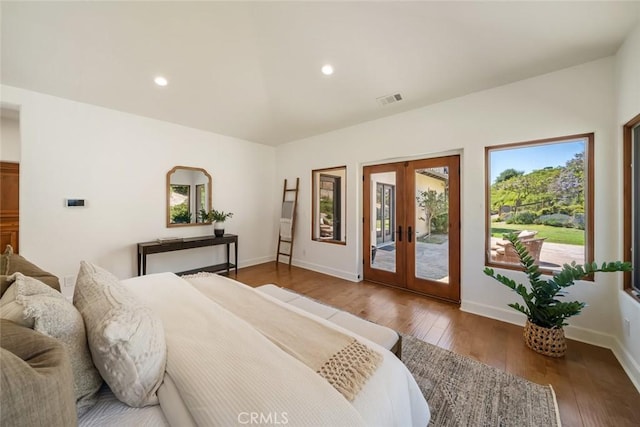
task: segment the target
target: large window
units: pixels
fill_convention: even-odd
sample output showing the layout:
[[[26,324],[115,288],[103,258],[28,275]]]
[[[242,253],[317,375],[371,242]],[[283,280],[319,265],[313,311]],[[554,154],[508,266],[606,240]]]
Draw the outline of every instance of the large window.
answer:
[[[640,291],[640,275],[637,270],[640,263],[640,166],[640,122],[640,114],[624,126],[623,132],[624,156],[623,178],[624,186],[623,196],[624,200],[624,261],[631,261],[634,267],[633,271],[625,274],[625,288],[630,290],[634,288],[636,297]]]
[[[534,141],[486,147],[486,203],[487,209],[486,264],[498,267],[520,269],[519,260],[513,246],[503,238],[507,233],[516,233],[523,244],[527,247],[542,271],[552,272],[561,268],[563,264],[575,262],[581,264],[593,261],[593,134],[584,134]]]

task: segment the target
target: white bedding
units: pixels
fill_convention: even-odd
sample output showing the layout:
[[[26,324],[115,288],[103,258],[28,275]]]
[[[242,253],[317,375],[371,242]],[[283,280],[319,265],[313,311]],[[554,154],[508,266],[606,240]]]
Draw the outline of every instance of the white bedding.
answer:
[[[276,303],[357,338],[383,355],[384,361],[351,404],[322,378],[270,342],[248,324],[209,299],[186,281],[170,273],[160,273],[126,280],[122,283],[129,288],[161,317],[167,338],[168,354],[167,371],[172,383],[162,386],[159,392],[161,405],[169,421],[187,425],[192,421],[199,425],[230,425],[247,424],[251,417],[269,417],[270,424],[309,425],[426,426],[429,419],[428,407],[415,381],[404,365],[386,349],[322,319],[272,298]],[[213,287],[216,280],[231,280],[221,277],[211,278]],[[183,399],[175,398],[178,393]]]
[[[170,425],[165,417],[160,405],[150,406],[142,408],[133,408],[119,401],[111,391],[107,385],[105,383],[99,391],[97,403],[88,410],[78,421],[79,427],[101,427],[110,426],[133,427],[169,427]]]

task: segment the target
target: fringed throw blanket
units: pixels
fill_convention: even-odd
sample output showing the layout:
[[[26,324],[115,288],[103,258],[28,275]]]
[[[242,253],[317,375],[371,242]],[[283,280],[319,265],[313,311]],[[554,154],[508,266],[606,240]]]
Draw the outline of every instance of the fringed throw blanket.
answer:
[[[200,273],[195,275],[182,277],[204,294],[250,324],[282,349],[304,363],[324,378],[349,401],[353,401],[359,391],[381,362],[382,356],[353,338],[297,313],[291,311],[266,298],[249,287],[211,273]]]

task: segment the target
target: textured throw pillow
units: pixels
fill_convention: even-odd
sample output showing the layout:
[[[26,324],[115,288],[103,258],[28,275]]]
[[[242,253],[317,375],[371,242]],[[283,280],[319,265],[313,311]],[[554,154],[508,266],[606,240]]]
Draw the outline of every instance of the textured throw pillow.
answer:
[[[58,339],[69,354],[73,373],[74,389],[78,412],[82,413],[96,402],[96,395],[103,381],[93,365],[87,344],[84,322],[78,310],[61,294],[38,280],[17,272],[8,279],[14,282],[0,299],[0,317],[31,328],[45,335]]]
[[[94,363],[116,397],[121,401],[133,407],[140,407],[158,403],[156,392],[163,380],[167,355],[164,331],[161,321],[149,308],[145,306],[109,272],[99,267],[83,261],[77,279],[74,295],[74,303],[83,316],[87,330],[87,336]]]
[[[0,364],[1,368],[0,373],[0,426],[72,426],[78,424],[73,386],[73,376],[68,355],[61,342],[7,320],[0,319]]]

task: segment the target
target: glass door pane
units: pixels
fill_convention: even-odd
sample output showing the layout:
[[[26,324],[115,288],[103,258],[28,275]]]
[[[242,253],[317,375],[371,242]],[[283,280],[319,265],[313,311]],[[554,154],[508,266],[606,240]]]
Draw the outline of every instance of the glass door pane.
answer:
[[[449,172],[447,166],[438,167],[414,169],[415,201],[415,228],[414,232],[415,244],[415,260],[414,273],[416,278],[436,281],[449,284]]]
[[[373,204],[370,211],[376,213],[375,221],[370,222],[374,227],[370,230],[372,246],[371,251],[371,268],[392,272],[396,272],[397,258],[395,240],[395,228],[396,206],[395,199],[396,177],[396,172],[384,172],[382,173],[371,173],[370,178],[371,200]]]

